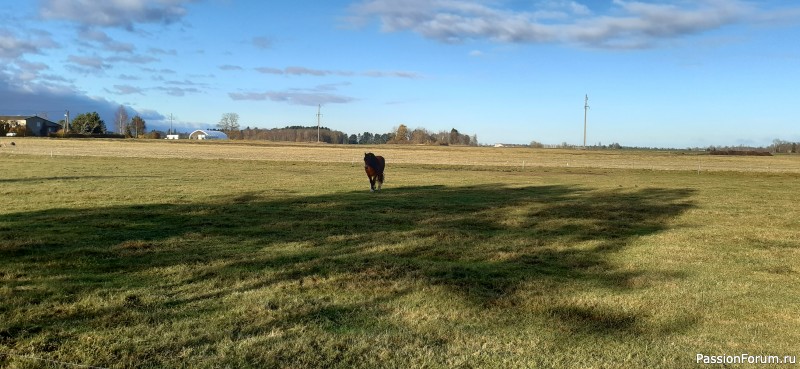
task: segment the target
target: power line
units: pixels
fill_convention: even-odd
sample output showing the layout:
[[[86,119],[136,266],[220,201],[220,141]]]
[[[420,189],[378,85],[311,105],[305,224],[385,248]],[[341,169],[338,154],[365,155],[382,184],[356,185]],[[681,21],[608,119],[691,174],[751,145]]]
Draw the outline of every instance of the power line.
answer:
[[[317,119],[318,121],[318,138],[317,142],[320,142],[320,119],[322,115],[321,112],[321,104],[319,104],[318,107]]]
[[[588,103],[588,93],[585,97],[584,116],[584,128],[583,143],[583,147],[586,148],[587,125],[587,118],[589,106]]]

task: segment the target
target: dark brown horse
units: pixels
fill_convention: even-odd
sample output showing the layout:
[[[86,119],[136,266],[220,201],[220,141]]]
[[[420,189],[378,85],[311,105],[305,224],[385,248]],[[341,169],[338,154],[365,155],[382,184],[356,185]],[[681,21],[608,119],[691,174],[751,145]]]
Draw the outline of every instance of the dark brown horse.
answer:
[[[377,189],[379,192],[384,181],[384,175],[385,161],[382,156],[377,156],[372,153],[365,153],[364,160],[364,165],[366,173],[370,181],[371,192],[375,191],[377,181]]]

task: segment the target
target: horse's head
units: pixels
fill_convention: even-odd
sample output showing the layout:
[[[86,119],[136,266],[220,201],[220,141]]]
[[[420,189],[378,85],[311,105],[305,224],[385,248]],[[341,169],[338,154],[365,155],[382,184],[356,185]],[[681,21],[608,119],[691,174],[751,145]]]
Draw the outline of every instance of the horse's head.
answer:
[[[375,155],[372,153],[365,153],[364,156],[364,161],[366,162],[370,162],[374,160],[375,160]]]

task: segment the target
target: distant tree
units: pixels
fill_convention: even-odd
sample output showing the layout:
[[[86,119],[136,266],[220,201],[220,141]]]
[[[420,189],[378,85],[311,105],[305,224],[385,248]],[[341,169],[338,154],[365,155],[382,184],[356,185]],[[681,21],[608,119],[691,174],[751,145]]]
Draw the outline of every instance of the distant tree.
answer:
[[[351,144],[358,144],[358,136],[354,134],[351,134],[348,139],[348,143]]]
[[[26,125],[22,124],[12,124],[10,130],[8,131],[14,133],[18,136],[27,136],[28,131]]]
[[[543,144],[540,142],[534,140],[533,142],[532,140],[529,146],[533,148],[544,148],[544,144]]]
[[[236,113],[224,113],[221,118],[217,126],[218,129],[226,133],[229,137],[234,136],[232,133],[240,130],[239,121],[239,115]]]
[[[130,125],[133,131],[133,137],[137,138],[145,134],[146,130],[146,121],[138,115],[137,115],[132,118]]]
[[[365,133],[359,135],[358,142],[360,144],[372,144],[373,142],[373,134],[369,132],[363,132]]]
[[[385,144],[392,140],[394,136],[393,135],[392,133],[384,133],[379,136],[379,139],[377,136],[375,140],[377,144]]]
[[[792,142],[786,141],[778,139],[773,140],[772,151],[776,153],[793,153],[797,151],[797,144]]]
[[[409,137],[410,139],[408,128],[404,124],[400,124],[396,130],[394,132],[394,136],[391,141],[391,143],[397,143],[404,144],[409,142]]]
[[[410,133],[410,141],[415,144],[433,144],[436,140],[431,133],[427,130],[423,128],[417,128]]]
[[[473,134],[471,139],[470,141],[470,145],[473,146],[478,146],[479,144],[477,137],[477,134]]]
[[[98,112],[94,112],[90,113],[84,113],[77,116],[70,123],[74,132],[85,134],[99,134],[106,133],[107,131],[105,123],[99,116]]]
[[[0,136],[5,136],[11,129],[11,125],[8,121],[4,120],[0,120]]]
[[[773,140],[773,152],[778,153],[783,142],[781,139],[777,139],[777,138]]]
[[[460,135],[457,129],[453,128],[452,128],[449,135],[449,139],[448,143],[452,145],[460,144]]]
[[[127,127],[129,123],[129,117],[127,111],[123,105],[120,105],[115,113],[115,122],[118,134],[124,134]]]

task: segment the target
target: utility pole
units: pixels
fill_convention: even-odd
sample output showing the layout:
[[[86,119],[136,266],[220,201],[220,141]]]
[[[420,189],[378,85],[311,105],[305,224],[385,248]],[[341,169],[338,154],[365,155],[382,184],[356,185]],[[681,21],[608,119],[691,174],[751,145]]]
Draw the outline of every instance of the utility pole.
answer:
[[[65,123],[64,134],[66,135],[69,131],[69,110],[66,110],[65,113],[65,119],[66,117]]]
[[[318,139],[317,141],[319,144],[320,140],[320,119],[322,115],[321,114],[321,104],[319,104],[318,107],[318,112],[317,116],[318,120]]]
[[[584,121],[584,126],[583,145],[584,150],[586,147],[587,124],[587,118],[589,106],[588,103],[588,93],[585,97],[585,103],[584,110],[585,108]]]
[[[167,134],[174,134],[173,129],[173,116],[171,112],[170,115],[170,132]]]

